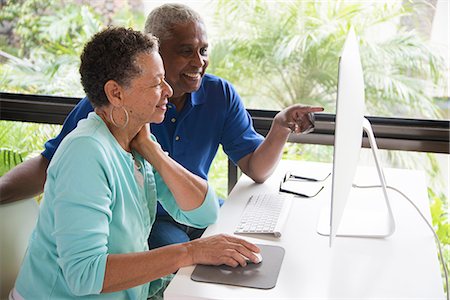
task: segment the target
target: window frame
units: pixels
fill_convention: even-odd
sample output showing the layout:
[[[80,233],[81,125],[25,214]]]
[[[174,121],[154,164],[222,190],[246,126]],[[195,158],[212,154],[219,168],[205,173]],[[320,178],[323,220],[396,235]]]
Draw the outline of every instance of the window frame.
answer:
[[[379,149],[424,152],[450,154],[450,121],[440,120],[394,118],[367,116],[372,126]],[[80,98],[38,95],[7,93],[1,92],[0,97],[0,120],[18,121],[54,124],[62,124],[68,114],[80,100]],[[307,135],[301,135],[291,134],[288,141],[294,143],[329,145],[333,145],[334,139],[335,114],[317,113],[315,120],[315,131]],[[248,109],[256,131],[265,137],[271,126],[274,116],[279,112],[274,110],[262,110]],[[237,181],[239,174],[237,167],[229,159],[228,166],[228,191],[232,188]],[[363,147],[370,147],[366,135],[363,139]]]

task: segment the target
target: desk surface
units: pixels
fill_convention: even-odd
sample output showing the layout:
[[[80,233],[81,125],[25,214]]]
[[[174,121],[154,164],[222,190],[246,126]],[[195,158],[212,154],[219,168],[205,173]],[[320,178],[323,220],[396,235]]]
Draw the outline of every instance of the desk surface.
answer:
[[[436,247],[433,235],[413,207],[397,193],[389,191],[394,216],[396,223],[396,230],[392,236],[382,239],[337,237],[331,249],[328,245],[329,238],[318,234],[316,230],[321,210],[330,198],[331,176],[321,193],[314,198],[295,198],[281,238],[259,235],[240,235],[250,241],[256,243],[282,246],[286,250],[276,287],[269,290],[263,290],[207,283],[194,282],[189,278],[195,267],[181,268],[164,293],[165,299],[278,299],[282,298],[309,299],[365,299],[445,299]],[[273,175],[263,184],[256,184],[246,176],[242,176],[221,209],[219,221],[206,229],[204,237],[219,233],[232,234],[237,224],[248,198],[253,194],[275,192],[286,171],[314,168],[319,163],[282,161]],[[411,198],[429,220],[431,219],[426,188],[426,180],[423,172],[397,169],[385,169],[387,183],[399,189]],[[357,184],[363,185],[378,184],[375,168],[359,168],[357,178]]]

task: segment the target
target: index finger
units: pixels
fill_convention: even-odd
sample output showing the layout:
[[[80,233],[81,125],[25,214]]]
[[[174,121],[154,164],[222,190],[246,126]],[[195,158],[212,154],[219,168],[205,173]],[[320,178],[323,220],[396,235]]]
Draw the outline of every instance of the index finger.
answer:
[[[324,111],[324,108],[323,107],[313,106],[306,106],[305,108],[304,106],[304,110],[308,112],[320,112]]]
[[[256,245],[245,240],[234,236],[228,235],[227,238],[230,241],[234,243],[237,243],[242,245],[249,249],[250,251],[259,253],[260,251],[260,250]]]

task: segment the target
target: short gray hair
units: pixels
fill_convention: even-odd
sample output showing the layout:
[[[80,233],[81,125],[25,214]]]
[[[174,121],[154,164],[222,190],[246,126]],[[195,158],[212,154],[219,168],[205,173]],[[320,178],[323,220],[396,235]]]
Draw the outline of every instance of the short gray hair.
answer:
[[[148,54],[159,51],[158,42],[156,37],[128,28],[118,27],[107,27],[109,28],[95,34],[85,46],[80,57],[81,61],[79,69],[81,77],[81,83],[93,107],[100,107],[109,103],[109,101],[104,90],[104,86],[109,80],[113,80],[124,86],[128,86],[132,80],[142,73],[142,68],[136,63],[136,59],[139,54],[146,53]]]
[[[161,41],[166,40],[173,37],[172,32],[174,26],[179,24],[183,24],[193,22],[199,22],[204,24],[203,20],[198,13],[188,6],[181,4],[177,4],[174,3],[170,4],[165,4],[154,9],[150,12],[147,18],[145,25],[144,32],[146,33],[150,33],[155,36]]]

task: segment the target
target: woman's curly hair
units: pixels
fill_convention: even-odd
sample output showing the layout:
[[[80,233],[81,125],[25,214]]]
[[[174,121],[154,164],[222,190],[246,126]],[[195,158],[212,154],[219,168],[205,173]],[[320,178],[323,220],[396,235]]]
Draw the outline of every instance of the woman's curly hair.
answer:
[[[133,30],[120,27],[110,27],[92,36],[94,37],[85,45],[81,58],[80,71],[82,85],[92,105],[95,107],[103,106],[109,103],[106,95],[104,91],[104,86],[108,80],[113,80],[124,86],[128,86],[131,80],[141,73],[141,67],[137,65],[136,58],[140,53],[150,53],[159,51],[158,39],[150,34],[144,34],[138,31]]]

